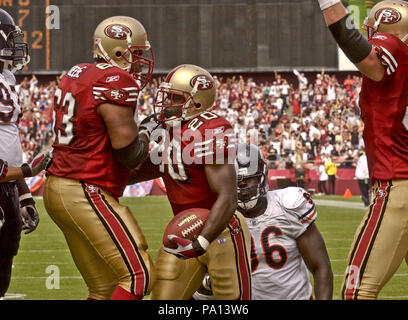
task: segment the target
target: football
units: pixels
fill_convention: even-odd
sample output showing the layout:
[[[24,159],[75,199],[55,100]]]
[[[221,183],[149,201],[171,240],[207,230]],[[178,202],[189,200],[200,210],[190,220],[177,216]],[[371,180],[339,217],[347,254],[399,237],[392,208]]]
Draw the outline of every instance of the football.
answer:
[[[174,249],[178,247],[176,244],[168,239],[168,235],[175,235],[179,237],[184,238],[191,240],[195,240],[200,234],[205,224],[209,214],[210,210],[202,208],[193,208],[181,212],[172,218],[172,219],[168,224],[164,232],[163,239],[163,246]]]

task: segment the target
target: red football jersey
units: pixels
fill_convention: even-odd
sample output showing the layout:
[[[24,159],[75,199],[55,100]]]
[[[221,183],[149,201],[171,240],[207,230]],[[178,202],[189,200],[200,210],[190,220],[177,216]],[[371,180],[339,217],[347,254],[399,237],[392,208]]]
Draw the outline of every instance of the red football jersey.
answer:
[[[131,108],[135,112],[139,89],[135,80],[126,72],[109,64],[100,63],[98,64],[80,64],[74,67],[63,77],[55,94],[54,113],[54,125],[55,137],[52,166],[48,170],[48,174],[81,181],[100,186],[118,198],[122,195],[127,183],[130,171],[119,164],[114,156],[108,133],[102,117],[98,112],[98,106],[104,103],[109,103]]]
[[[211,209],[217,198],[209,186],[204,168],[205,164],[219,164],[226,163],[233,164],[235,159],[235,149],[236,139],[231,125],[226,119],[211,112],[206,112],[185,123],[183,122],[182,127],[169,128],[169,143],[165,143],[167,151],[164,154],[161,169],[169,200],[175,215],[182,211],[192,208],[202,208]]]
[[[372,181],[377,180],[408,179],[408,98],[408,47],[398,38],[390,34],[378,33],[369,42],[375,47],[378,56],[386,68],[384,78],[379,83],[364,76],[360,97],[360,105],[365,126],[363,137],[364,138],[370,175]]]

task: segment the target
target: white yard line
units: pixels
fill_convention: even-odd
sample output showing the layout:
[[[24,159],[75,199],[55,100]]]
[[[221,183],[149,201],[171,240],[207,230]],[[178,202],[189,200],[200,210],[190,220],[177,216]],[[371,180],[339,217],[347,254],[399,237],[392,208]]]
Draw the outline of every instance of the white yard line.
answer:
[[[318,206],[322,206],[337,207],[342,208],[359,209],[366,210],[363,203],[357,202],[340,201],[336,200],[323,200],[317,199],[319,200],[313,200]]]

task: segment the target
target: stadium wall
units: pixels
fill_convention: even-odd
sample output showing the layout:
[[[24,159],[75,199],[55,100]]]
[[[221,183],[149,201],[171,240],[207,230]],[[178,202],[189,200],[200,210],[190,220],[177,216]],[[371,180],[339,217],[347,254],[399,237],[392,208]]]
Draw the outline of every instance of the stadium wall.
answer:
[[[158,196],[166,195],[166,189],[160,178],[152,181],[143,182],[139,184],[127,187],[124,193],[125,197]],[[355,169],[339,169],[337,175],[335,187],[335,195],[344,195],[347,189],[349,189],[353,195],[360,195],[360,193],[357,180],[354,179],[355,173]],[[269,170],[268,177],[269,189],[272,190],[279,188],[284,188],[290,186],[294,186],[298,185],[295,176],[295,169],[290,170]],[[45,175],[43,174],[38,176],[25,179],[28,185],[32,194],[35,196],[42,196],[43,192],[43,185],[45,181]],[[305,189],[311,192],[319,192],[317,187],[319,179],[318,172],[311,170],[306,174],[305,183]]]

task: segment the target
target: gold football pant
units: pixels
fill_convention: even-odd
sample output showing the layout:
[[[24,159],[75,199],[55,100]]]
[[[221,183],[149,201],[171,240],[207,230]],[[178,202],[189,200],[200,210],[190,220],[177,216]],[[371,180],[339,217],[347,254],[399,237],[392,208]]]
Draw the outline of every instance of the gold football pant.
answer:
[[[166,252],[161,248],[155,263],[157,277],[153,291],[152,300],[186,300],[191,298],[194,292],[198,290],[206,273],[210,275],[213,294],[217,300],[250,300],[251,296],[251,278],[250,259],[251,239],[248,227],[244,218],[238,211],[234,216],[229,225],[221,234],[218,238],[211,243],[206,253],[200,257],[184,260]]]
[[[108,193],[96,186],[54,176],[49,176],[46,181],[44,192],[44,202],[47,212],[63,233],[65,237],[74,261],[89,289],[89,299],[110,299],[117,286],[136,296],[143,296],[150,292],[153,281],[153,264],[147,252],[147,244],[143,234],[137,222],[129,209],[121,205]]]
[[[376,299],[380,291],[398,269],[405,258],[408,263],[408,180],[395,180],[391,181],[377,181],[373,188],[374,194],[374,198],[365,216],[356,232],[348,259],[347,269],[344,276],[341,291],[341,298],[348,300],[371,300]]]

